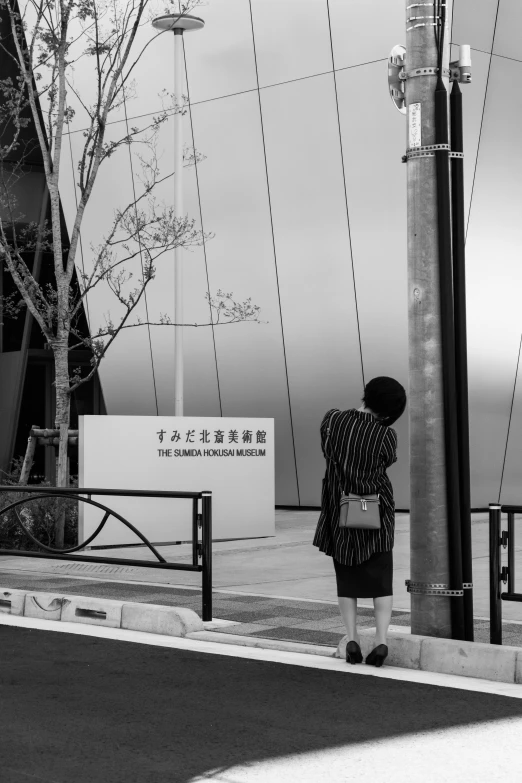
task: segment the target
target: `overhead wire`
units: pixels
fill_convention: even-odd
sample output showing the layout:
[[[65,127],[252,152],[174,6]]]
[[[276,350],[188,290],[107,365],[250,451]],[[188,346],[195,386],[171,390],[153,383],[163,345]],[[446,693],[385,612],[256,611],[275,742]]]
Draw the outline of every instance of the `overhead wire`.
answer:
[[[521,336],[514,381],[513,391],[510,410],[504,456],[499,490],[498,501],[496,501],[500,504],[502,486],[503,484],[504,472],[506,463],[509,439],[512,417],[514,405],[517,381],[518,378],[520,361],[522,349],[522,334]]]
[[[138,228],[137,235],[141,272],[142,272],[144,303],[146,317],[151,368],[151,373],[154,396],[156,415],[159,416],[159,406],[155,367],[151,331],[147,291],[145,288],[145,272],[143,260],[143,248],[140,229]],[[129,165],[132,187],[136,225],[139,226],[136,186],[132,152],[130,142],[128,145]],[[122,80],[122,101],[124,112],[124,118],[127,136],[130,136],[129,119],[127,109],[127,101]],[[113,5],[116,19],[116,4]],[[121,63],[121,55],[118,58]],[[123,81],[123,72],[121,76]]]
[[[212,310],[210,298],[210,288],[207,251],[205,236],[204,224],[198,167],[198,158],[195,143],[194,125],[192,111],[186,53],[184,41],[184,37],[182,35],[187,94],[187,101],[191,132],[194,158],[194,168],[202,237],[202,248],[207,286],[207,291],[209,298],[209,311],[210,315],[215,366],[219,408],[221,418],[223,415],[223,410],[217,352],[215,328],[212,322]]]

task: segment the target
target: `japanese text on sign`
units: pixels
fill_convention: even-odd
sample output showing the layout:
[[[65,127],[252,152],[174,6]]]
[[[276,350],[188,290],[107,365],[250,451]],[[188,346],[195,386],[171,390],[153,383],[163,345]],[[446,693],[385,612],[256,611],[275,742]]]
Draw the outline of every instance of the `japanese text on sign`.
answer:
[[[409,149],[421,146],[421,102],[410,104],[408,108],[409,112]]]
[[[255,434],[250,430],[244,430],[240,434],[238,430],[228,430],[228,443],[239,443],[239,439],[243,443],[266,443],[266,431],[258,430]],[[205,443],[224,443],[225,432],[221,430],[215,430],[213,434],[213,440],[211,440],[211,433],[205,429],[199,432],[199,436],[197,442]],[[170,442],[196,443],[196,431],[192,429],[186,431],[184,441],[181,432],[177,430],[173,430],[170,436]],[[163,444],[165,437],[170,434],[165,430],[161,429],[157,434],[160,443]]]
[[[207,429],[197,431],[193,429],[168,431],[163,428],[156,432],[158,444],[162,447],[157,449],[158,457],[240,457],[247,456],[266,457],[266,448],[231,448],[247,444],[256,445],[266,445],[266,438],[267,434],[265,430],[231,429],[227,431],[219,429],[211,431]],[[197,448],[201,444],[219,444],[222,448]],[[193,448],[182,448],[186,443],[196,446]],[[172,444],[178,448],[171,448]]]

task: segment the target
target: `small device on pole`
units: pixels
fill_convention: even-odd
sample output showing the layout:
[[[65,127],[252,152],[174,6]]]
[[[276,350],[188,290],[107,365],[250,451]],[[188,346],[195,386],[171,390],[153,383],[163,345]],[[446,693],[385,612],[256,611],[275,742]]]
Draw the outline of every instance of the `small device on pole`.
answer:
[[[155,18],[152,23],[154,28],[161,31],[172,31],[174,35],[174,91],[176,103],[176,110],[174,116],[174,211],[176,219],[181,222],[184,217],[183,194],[183,150],[182,117],[183,53],[183,44],[182,39],[183,33],[200,29],[204,26],[204,22],[201,18],[185,14],[168,14]],[[183,416],[184,363],[183,358],[183,264],[182,247],[176,246],[174,252],[175,274],[175,305],[174,309],[175,339],[175,416]]]

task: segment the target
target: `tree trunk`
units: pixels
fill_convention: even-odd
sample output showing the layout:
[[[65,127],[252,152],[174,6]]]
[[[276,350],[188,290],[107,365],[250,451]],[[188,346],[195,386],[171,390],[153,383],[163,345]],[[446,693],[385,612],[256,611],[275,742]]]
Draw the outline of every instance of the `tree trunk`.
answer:
[[[56,487],[67,487],[68,479],[68,438],[70,422],[70,390],[68,359],[68,347],[66,343],[54,349],[55,361],[55,377],[56,411],[55,427],[59,430],[59,438]],[[55,524],[55,544],[57,548],[64,548],[65,516],[65,507],[58,515]]]

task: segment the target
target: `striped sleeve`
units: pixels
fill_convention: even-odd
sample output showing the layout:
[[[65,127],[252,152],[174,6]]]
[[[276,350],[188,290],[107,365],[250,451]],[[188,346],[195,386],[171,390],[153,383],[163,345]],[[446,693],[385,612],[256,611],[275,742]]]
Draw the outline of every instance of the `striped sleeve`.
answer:
[[[327,411],[322,421],[320,426],[321,442],[321,448],[324,456],[326,457],[325,448],[326,441],[327,435],[327,430],[330,419],[333,413],[340,411],[334,408]]]
[[[381,451],[381,459],[385,468],[389,467],[397,461],[397,435],[395,430],[391,428],[387,428],[386,434],[383,440]]]

